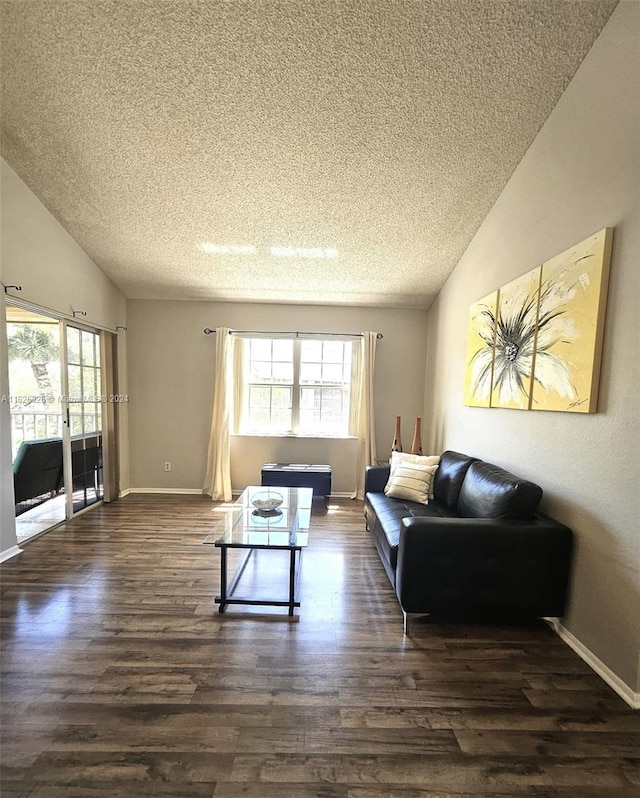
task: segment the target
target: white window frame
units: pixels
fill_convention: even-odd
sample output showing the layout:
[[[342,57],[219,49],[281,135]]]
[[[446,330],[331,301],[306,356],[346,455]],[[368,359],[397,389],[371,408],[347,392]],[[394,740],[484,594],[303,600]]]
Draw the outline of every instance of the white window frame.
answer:
[[[291,341],[293,353],[292,363],[293,367],[293,379],[290,384],[292,392],[290,429],[274,430],[249,426],[247,418],[248,412],[248,390],[253,385],[277,386],[279,383],[251,383],[246,372],[249,357],[247,353],[240,354],[239,389],[237,395],[237,410],[236,417],[239,421],[236,434],[252,436],[299,437],[316,437],[340,439],[353,437],[351,428],[353,414],[352,405],[354,398],[354,369],[357,349],[353,346],[356,337],[346,335],[337,337],[310,334],[302,336],[265,334],[242,335],[241,345],[248,346],[250,340],[262,339]],[[329,383],[300,383],[302,341],[305,340],[314,340],[325,343],[338,341],[351,344],[351,372],[349,382]],[[300,430],[301,389],[307,387],[344,389],[345,384],[349,390],[347,406],[343,408],[343,418],[342,431],[331,430],[327,432],[319,431]],[[343,370],[346,363],[343,356]]]

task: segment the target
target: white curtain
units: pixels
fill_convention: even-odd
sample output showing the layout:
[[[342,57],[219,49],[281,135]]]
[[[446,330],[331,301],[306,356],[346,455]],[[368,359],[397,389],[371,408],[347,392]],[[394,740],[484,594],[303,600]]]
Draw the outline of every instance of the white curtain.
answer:
[[[216,335],[213,412],[207,459],[207,470],[205,479],[204,490],[214,500],[230,501],[232,497],[230,466],[230,440],[235,392],[234,385],[234,336],[230,334],[229,328],[217,327]]]
[[[352,498],[364,499],[364,479],[366,466],[375,464],[376,456],[373,384],[377,338],[377,332],[362,332],[361,347],[356,347],[354,382],[355,391],[354,395],[355,401],[351,406],[356,410],[352,419],[355,425],[355,433],[358,438],[358,444],[356,462],[356,491],[352,494]]]

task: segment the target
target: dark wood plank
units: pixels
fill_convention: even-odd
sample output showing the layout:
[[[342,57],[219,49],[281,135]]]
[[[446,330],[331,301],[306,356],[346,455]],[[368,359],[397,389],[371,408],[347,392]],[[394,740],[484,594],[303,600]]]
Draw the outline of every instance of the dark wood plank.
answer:
[[[497,732],[460,730],[454,733],[462,751],[473,756],[514,756],[520,758],[532,757],[625,758],[637,757],[640,750],[640,733],[604,732],[579,732],[569,735],[563,732],[537,732],[514,730]]]
[[[578,788],[587,785],[608,789],[631,789],[631,785],[624,771],[622,762],[614,759],[548,759],[473,757],[460,755],[386,755],[368,756],[363,754],[341,755],[302,755],[286,754],[252,755],[236,754],[231,780],[253,782],[328,782],[353,785],[377,785],[427,787],[432,790],[447,790],[477,795],[489,790],[500,791],[521,790],[525,793],[536,787],[552,789],[558,786]]]
[[[0,666],[2,795],[11,798],[324,798],[451,798],[460,796],[554,798],[618,798],[640,794],[640,715],[630,709],[541,621],[511,626],[445,623],[427,616],[411,618],[411,636],[403,636],[400,608],[363,523],[361,502],[342,500],[313,516],[310,545],[303,558],[300,585],[302,607],[292,620],[275,608],[233,608],[220,617],[213,600],[219,588],[219,550],[202,544],[219,514],[208,498],[134,495],[90,512],[25,545],[23,554],[0,565]],[[248,584],[266,580],[276,590],[287,569],[265,560]]]

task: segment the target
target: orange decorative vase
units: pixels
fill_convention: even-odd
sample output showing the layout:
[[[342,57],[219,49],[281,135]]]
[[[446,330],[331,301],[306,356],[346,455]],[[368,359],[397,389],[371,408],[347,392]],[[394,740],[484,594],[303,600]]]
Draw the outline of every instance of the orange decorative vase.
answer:
[[[422,455],[421,425],[421,418],[417,416],[416,420],[413,440],[411,450],[411,454]]]
[[[401,433],[401,417],[397,415],[395,422],[395,429],[393,441],[391,451],[402,452]]]

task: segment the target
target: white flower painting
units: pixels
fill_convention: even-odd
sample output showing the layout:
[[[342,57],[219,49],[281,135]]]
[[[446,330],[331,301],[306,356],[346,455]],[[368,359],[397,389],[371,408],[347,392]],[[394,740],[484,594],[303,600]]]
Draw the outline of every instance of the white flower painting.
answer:
[[[489,408],[492,386],[497,304],[497,290],[493,293],[473,304],[470,309],[468,332],[467,355],[467,366],[465,378],[465,405]]]
[[[538,297],[540,282],[540,269],[536,269],[504,286],[499,290],[494,353],[494,361],[491,397],[491,407],[528,409],[530,404],[537,323]]]
[[[557,410],[572,412],[594,412],[597,399],[597,375],[600,357],[612,236],[612,229],[605,229],[475,303],[470,310],[465,387],[465,403],[470,406]]]

